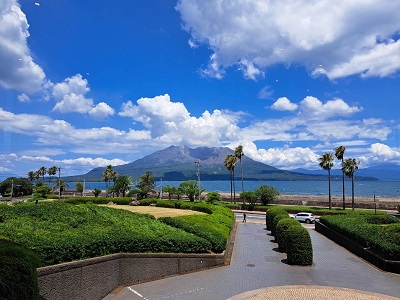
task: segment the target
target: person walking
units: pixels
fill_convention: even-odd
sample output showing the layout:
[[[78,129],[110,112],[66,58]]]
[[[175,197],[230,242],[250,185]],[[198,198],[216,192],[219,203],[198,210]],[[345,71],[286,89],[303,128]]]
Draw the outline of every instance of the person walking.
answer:
[[[243,213],[243,221],[241,222],[246,222],[246,213]]]

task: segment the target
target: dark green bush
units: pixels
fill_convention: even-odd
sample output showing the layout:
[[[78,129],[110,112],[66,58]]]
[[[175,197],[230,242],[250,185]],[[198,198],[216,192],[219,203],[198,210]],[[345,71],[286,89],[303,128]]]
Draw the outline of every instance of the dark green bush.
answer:
[[[139,205],[142,206],[149,206],[151,204],[157,204],[158,199],[154,198],[147,198],[139,200]]]
[[[383,258],[389,260],[400,260],[400,223],[395,219],[389,216],[379,217],[375,215],[348,214],[350,215],[328,216],[324,216],[320,218],[320,222],[332,229],[348,238],[361,246],[370,250]],[[387,222],[397,222],[394,224],[387,224]]]
[[[272,207],[267,210],[266,215],[266,222],[267,230],[269,230],[271,231],[272,226],[272,222],[275,216],[280,213],[285,212],[286,212],[283,208],[279,207],[275,206],[277,207]]]
[[[278,221],[276,228],[276,242],[278,243],[279,249],[282,252],[286,252],[287,242],[287,229],[291,226],[297,225],[300,226],[302,225],[297,220],[290,218],[283,218]]]
[[[167,200],[158,200],[156,206],[158,207],[171,208],[175,208],[175,201]]]
[[[211,249],[213,252],[220,253],[224,251],[226,247],[226,243],[227,241],[225,237],[221,234],[215,231],[209,229],[205,230],[205,228],[193,222],[187,221],[177,218],[167,217],[162,218],[157,219],[164,223],[174,227],[179,228],[187,232],[194,234],[207,240],[211,243]]]
[[[36,205],[32,203],[23,203],[11,206],[7,205],[0,206],[0,215],[4,217],[4,222],[0,223],[0,235],[4,236],[39,254],[43,259],[46,265],[54,264],[120,252],[137,252],[192,253],[208,252],[212,247],[210,242],[200,237],[166,225],[158,221],[152,216],[139,214],[90,204],[80,205],[74,205],[63,202],[47,202]],[[216,221],[208,219],[208,223]]]
[[[132,201],[131,198],[127,197],[116,197],[112,198],[102,197],[87,197],[79,196],[77,197],[71,197],[64,200],[64,202],[77,205],[78,204],[108,204],[109,202],[113,202],[114,204],[123,205],[128,205]]]
[[[42,265],[40,257],[31,251],[28,250],[23,247],[4,239],[0,239],[0,299],[8,299],[12,300],[27,299],[43,299],[39,294],[39,289],[38,285],[36,268]]]
[[[310,236],[306,228],[302,226],[294,225],[287,228],[287,258],[288,264],[293,265],[312,265],[313,261],[313,252],[311,240]]]
[[[288,218],[289,218],[289,216],[287,212],[282,212],[278,214],[274,216],[274,218],[271,225],[271,234],[276,237],[276,227],[278,223],[281,219]]]
[[[380,225],[386,224],[390,224],[399,223],[400,220],[392,217],[388,214],[377,215],[373,214],[374,215],[367,215],[366,214],[365,219],[368,224],[382,224]]]

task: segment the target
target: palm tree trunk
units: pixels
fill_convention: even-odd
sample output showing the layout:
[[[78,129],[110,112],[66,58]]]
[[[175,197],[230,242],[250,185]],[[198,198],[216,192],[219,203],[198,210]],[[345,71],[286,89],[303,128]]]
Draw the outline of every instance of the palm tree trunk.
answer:
[[[244,186],[243,171],[242,164],[242,160],[240,159],[241,174],[242,184],[242,192],[244,192]]]
[[[331,197],[331,181],[330,172],[330,168],[328,171],[328,182],[329,198],[329,210],[333,209],[332,208]]]
[[[343,210],[345,210],[345,205],[346,207],[345,202],[345,179],[344,175],[345,177],[343,170],[342,172],[342,184],[343,200]],[[342,164],[343,166],[343,162],[344,162],[342,157]]]
[[[354,210],[354,176],[352,176],[352,210]]]
[[[232,171],[230,171],[230,192],[231,204],[233,202],[232,197],[233,186],[232,185]]]
[[[233,169],[233,197],[235,205],[236,203],[236,195],[235,180],[235,174]]]

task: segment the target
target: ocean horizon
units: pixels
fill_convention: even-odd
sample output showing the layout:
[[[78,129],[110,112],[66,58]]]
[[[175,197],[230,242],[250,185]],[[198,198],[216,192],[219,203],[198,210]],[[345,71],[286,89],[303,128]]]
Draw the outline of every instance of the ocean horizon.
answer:
[[[263,184],[276,188],[281,194],[304,195],[328,195],[328,181],[244,181],[244,191],[251,191]],[[400,181],[355,181],[355,196],[368,197],[393,197],[400,198]],[[206,189],[206,192],[216,191],[217,192],[230,192],[230,181],[204,181],[200,183],[200,187]],[[333,196],[342,196],[342,181],[331,181],[331,192]],[[85,191],[97,189],[105,190],[106,186],[105,182],[85,182]],[[183,181],[156,181],[156,190],[160,191],[161,187],[170,186],[176,187]],[[345,191],[346,195],[351,195],[351,181],[347,180],[345,182]],[[240,180],[236,180],[235,185],[237,195],[242,191],[242,184]],[[75,182],[68,182],[69,188],[74,190],[75,186]]]

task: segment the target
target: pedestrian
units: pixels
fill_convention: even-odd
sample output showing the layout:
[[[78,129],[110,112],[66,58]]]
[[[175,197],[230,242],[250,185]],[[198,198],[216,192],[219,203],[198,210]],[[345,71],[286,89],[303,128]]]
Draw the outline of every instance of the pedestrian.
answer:
[[[246,222],[246,213],[243,213],[243,222]]]

